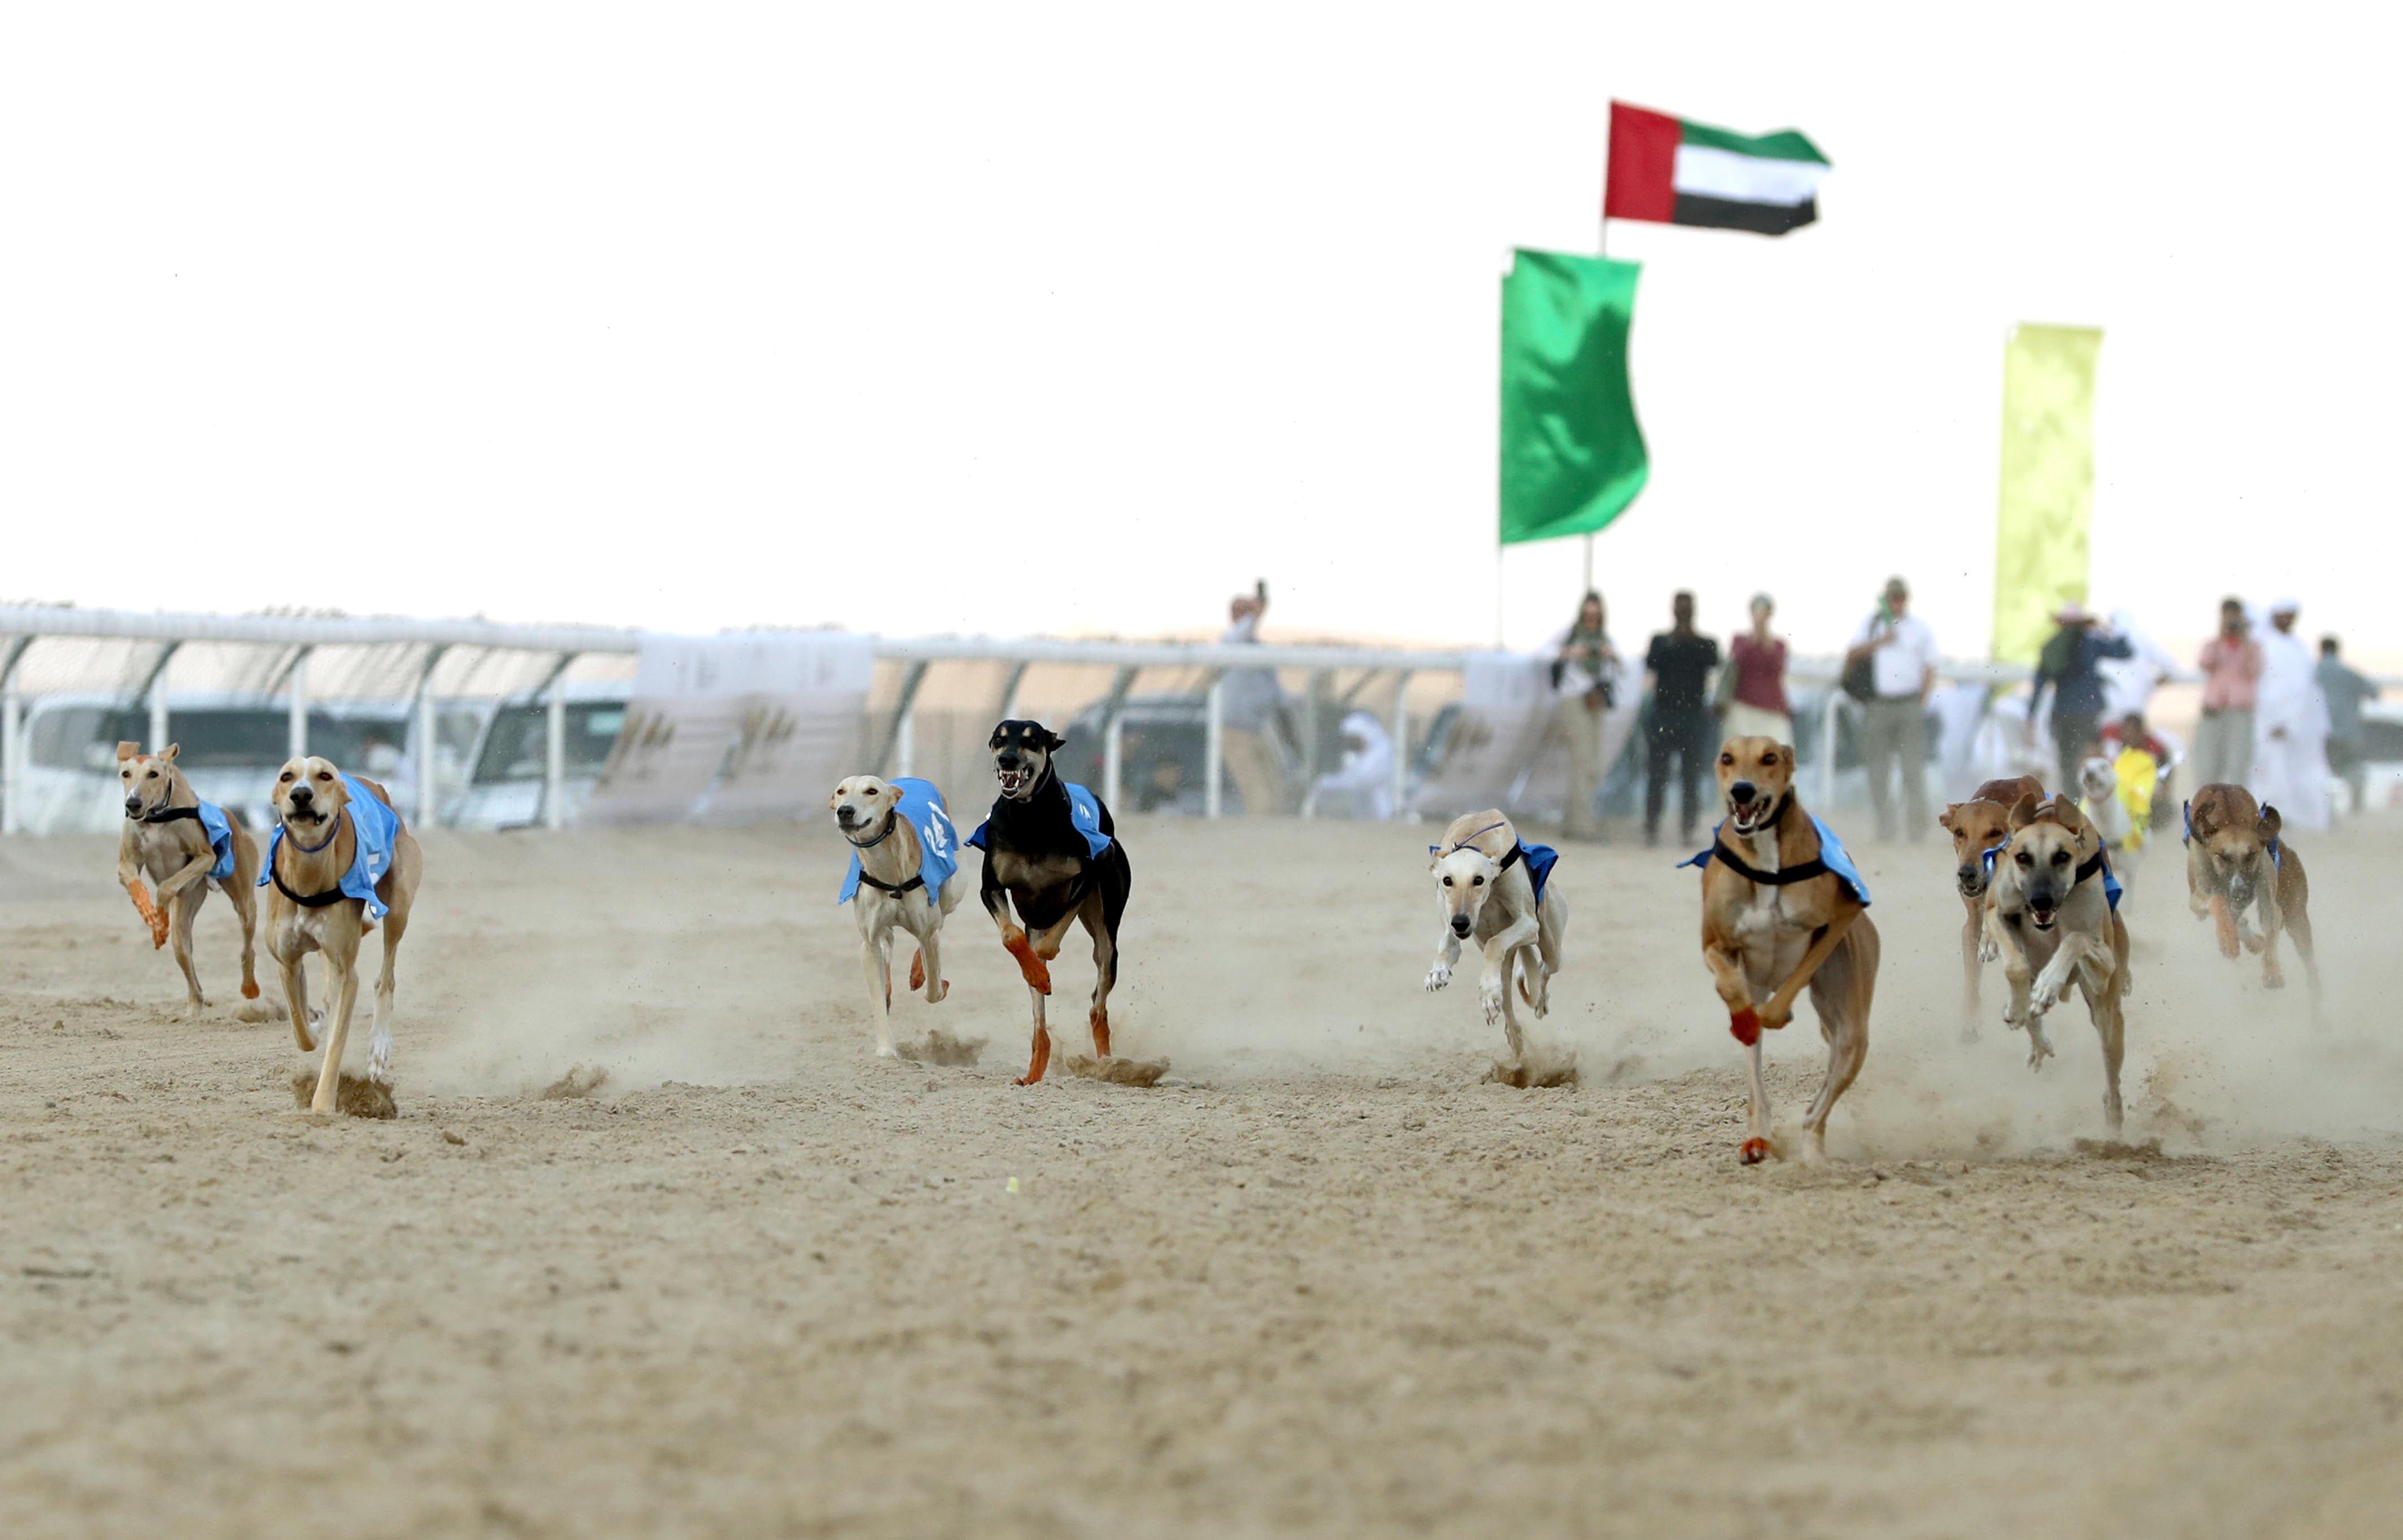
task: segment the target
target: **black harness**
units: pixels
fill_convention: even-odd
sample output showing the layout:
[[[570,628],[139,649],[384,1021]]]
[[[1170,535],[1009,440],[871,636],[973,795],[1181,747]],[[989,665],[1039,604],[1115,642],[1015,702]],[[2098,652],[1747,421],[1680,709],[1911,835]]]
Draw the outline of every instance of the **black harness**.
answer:
[[[198,806],[190,807],[164,807],[139,814],[127,814],[131,818],[147,825],[159,825],[186,819],[198,820],[201,816]]]
[[[315,909],[328,907],[347,896],[340,888],[339,879],[335,887],[320,894],[305,895],[298,893],[285,883],[274,863],[271,859],[270,875],[275,888],[288,899],[305,908]],[[335,821],[333,832],[316,847],[300,846],[296,836],[292,837],[294,847],[305,853],[316,853],[328,848],[339,836],[342,817],[347,817],[347,809]]]
[[[1773,872],[1763,871],[1751,866],[1720,837],[1715,836],[1711,858],[1749,881],[1762,885],[1784,886],[1827,875],[1830,869],[1823,858],[1815,856],[1809,860]],[[1771,817],[1764,826],[1772,830],[1779,827],[1792,804],[1792,794],[1790,790],[1782,797]]]
[[[898,884],[887,883],[866,872],[864,865],[857,880],[864,884],[889,894],[904,894],[924,886],[924,874],[914,875],[906,881]],[[853,841],[845,835],[846,840],[856,850],[874,848],[891,836],[898,823],[897,809],[889,814],[885,828],[873,839],[864,841]]]
[[[2107,865],[2104,852],[2098,849],[2097,853],[2077,867],[2074,874],[2073,886],[2088,881],[2104,870]]]

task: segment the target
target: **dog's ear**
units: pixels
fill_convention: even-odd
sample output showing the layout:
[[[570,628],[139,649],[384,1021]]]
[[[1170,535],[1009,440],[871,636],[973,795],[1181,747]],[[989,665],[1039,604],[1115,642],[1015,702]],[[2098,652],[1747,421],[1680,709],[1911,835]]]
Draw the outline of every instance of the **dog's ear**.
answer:
[[[140,743],[135,741],[120,741],[117,746],[116,756],[118,762],[122,763],[139,756],[140,752]]]
[[[1792,744],[1781,743],[1778,750],[1782,756],[1785,769],[1791,774],[1796,771],[1798,761],[1796,751]]]
[[[1937,821],[1939,826],[1950,832],[1957,834],[1961,832],[1958,821],[1960,811],[1966,804],[1948,804],[1945,812],[1938,816]]]
[[[1002,747],[1005,742],[1005,728],[1007,723],[996,724],[988,741],[988,750],[997,750]]]
[[[1043,745],[1048,752],[1055,752],[1063,747],[1065,743],[1064,738],[1046,728],[1038,728],[1042,735]]]
[[[2035,820],[2038,806],[2037,800],[2033,794],[2022,793],[2021,798],[2012,806],[2008,818],[2008,828],[2015,833]]]
[[[172,742],[159,757],[171,763],[176,759],[180,747],[179,742]]]
[[[2257,827],[2265,843],[2276,841],[2284,825],[2282,816],[2273,806],[2265,804],[2261,807]]]
[[[2075,835],[2082,835],[2090,827],[2077,801],[2074,798],[2059,798],[2051,804],[2051,815],[2054,821]]]

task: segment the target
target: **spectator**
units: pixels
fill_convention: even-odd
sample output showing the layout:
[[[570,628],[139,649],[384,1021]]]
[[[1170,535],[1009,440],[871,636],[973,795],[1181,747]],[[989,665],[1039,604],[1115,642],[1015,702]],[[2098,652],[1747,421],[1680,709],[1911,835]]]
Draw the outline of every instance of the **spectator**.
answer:
[[[2110,754],[2117,783],[2117,798],[2130,817],[2131,832],[2116,848],[2141,851],[2152,824],[2154,802],[2167,756],[2165,747],[2148,732],[2141,714],[2130,713],[2102,736],[2104,748]]]
[[[1673,596],[1673,630],[1651,637],[1645,663],[1650,677],[1650,707],[1646,722],[1647,773],[1646,798],[1646,843],[1656,846],[1667,791],[1670,759],[1678,760],[1680,832],[1683,843],[1690,845],[1699,821],[1701,770],[1715,758],[1714,721],[1708,706],[1710,676],[1721,660],[1716,640],[1699,634],[1693,627],[1695,604],[1692,593],[1681,590]]]
[[[1601,837],[1595,806],[1603,774],[1602,743],[1604,712],[1613,704],[1619,660],[1607,633],[1604,600],[1598,591],[1589,591],[1582,601],[1575,623],[1554,638],[1554,658],[1550,672],[1555,694],[1554,730],[1567,740],[1570,771],[1563,831],[1566,838],[1590,839]]]
[[[2356,815],[2365,810],[2366,780],[2363,751],[2362,707],[2366,701],[2381,698],[2380,687],[2344,663],[2340,656],[2340,639],[2333,634],[2322,637],[2316,677],[2327,704],[2329,724],[2327,753],[2331,772],[2342,778],[2350,790],[2350,808]]]
[[[1909,839],[1919,840],[1929,823],[1925,785],[1925,704],[1935,684],[1938,656],[1932,633],[1924,622],[1909,614],[1909,589],[1899,576],[1887,582],[1878,609],[1862,627],[1846,654],[1847,666],[1868,661],[1872,692],[1865,704],[1864,754],[1881,840],[1893,841],[1898,834],[1890,779],[1899,759]]]
[[[2277,807],[2287,828],[2324,830],[2328,819],[2327,742],[2329,725],[2326,702],[2317,685],[2311,650],[2294,630],[2299,617],[2299,602],[2286,598],[2271,607],[2270,631],[2259,643],[2264,663],[2259,684],[2255,726],[2254,770],[2250,785],[2260,801]]]
[[[2170,751],[2165,742],[2150,732],[2142,713],[2130,712],[2101,728],[2100,738],[2104,755],[2115,757],[2130,746],[2140,748],[2155,761],[2157,766],[2166,766],[2170,757]]]
[[[2198,664],[2205,678],[2193,756],[2193,786],[2246,784],[2251,775],[2258,685],[2265,664],[2262,648],[2253,638],[2243,601],[2229,596],[2221,603],[2219,633],[2202,649]]]
[[[2094,617],[2073,601],[2054,616],[2058,630],[2042,649],[2028,708],[2025,737],[2033,742],[2039,708],[2048,685],[2054,692],[2051,724],[2056,749],[2058,776],[2053,784],[2055,790],[2076,789],[2079,766],[2096,742],[2107,689],[2096,665],[2104,659],[2126,659],[2135,652],[2126,637],[2098,635]]]
[[[1361,819],[1384,820],[1393,817],[1393,781],[1396,749],[1374,713],[1356,709],[1347,714],[1342,722],[1343,753],[1339,768],[1320,776],[1313,789],[1313,811]]]
[[[1221,680],[1222,760],[1248,815],[1281,813],[1285,810],[1284,763],[1274,736],[1276,717],[1284,703],[1281,689],[1273,669],[1254,668],[1226,670]],[[1230,602],[1230,624],[1220,639],[1226,645],[1258,645],[1257,631],[1269,600],[1264,580],[1252,595],[1240,595]]]
[[[1769,631],[1775,605],[1770,594],[1757,593],[1750,602],[1751,631],[1730,640],[1718,690],[1723,705],[1722,727],[1725,736],[1770,736],[1789,746],[1794,741],[1792,715],[1784,683],[1788,650],[1786,642]]]

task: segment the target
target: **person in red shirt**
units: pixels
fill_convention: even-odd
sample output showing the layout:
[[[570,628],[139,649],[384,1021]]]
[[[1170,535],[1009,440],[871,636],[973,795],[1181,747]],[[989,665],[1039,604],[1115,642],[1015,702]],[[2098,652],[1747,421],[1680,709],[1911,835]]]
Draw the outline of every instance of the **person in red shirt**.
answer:
[[[2205,677],[2200,720],[2192,757],[2192,784],[2198,786],[2217,784],[2245,784],[2251,775],[2258,685],[2266,663],[2261,645],[2250,635],[2250,624],[2242,601],[2230,596],[2221,604],[2220,631],[2202,650],[2198,663]]]
[[[1751,630],[1730,640],[1728,665],[1719,691],[1722,731],[1728,737],[1756,735],[1771,737],[1783,744],[1794,742],[1791,710],[1784,685],[1788,651],[1786,641],[1770,631],[1775,603],[1766,592],[1754,595],[1750,602]]]

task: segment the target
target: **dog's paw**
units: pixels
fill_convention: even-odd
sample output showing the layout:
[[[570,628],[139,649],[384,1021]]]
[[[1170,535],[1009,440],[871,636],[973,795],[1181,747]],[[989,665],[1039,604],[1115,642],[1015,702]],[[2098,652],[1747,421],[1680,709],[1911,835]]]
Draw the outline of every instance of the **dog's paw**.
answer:
[[[876,1057],[882,1059],[898,1059],[900,1055],[896,1047],[891,1044],[887,1043],[879,1045],[876,1049]]]
[[[1506,989],[1498,982],[1481,981],[1479,989],[1480,1006],[1485,1023],[1489,1025],[1499,1023],[1503,1020],[1507,1000]]]
[[[1757,1011],[1750,1006],[1730,1015],[1729,1029],[1731,1034],[1739,1044],[1749,1048],[1757,1043],[1762,1024]]]
[[[1746,1166],[1763,1162],[1771,1152],[1768,1139],[1757,1137],[1747,1137],[1740,1146],[1740,1163]]]
[[[2043,1061],[2055,1054],[2052,1047],[2040,1032],[2032,1028],[2030,1032],[2030,1044],[2028,1065],[2032,1072],[2040,1072]]]
[[[1441,990],[1447,986],[1451,979],[1452,970],[1450,964],[1438,962],[1431,967],[1424,978],[1424,989],[1430,992]]]
[[[2030,1014],[2036,1017],[2044,1016],[2060,1004],[2060,992],[2058,987],[2048,982],[2039,984],[2032,993],[2030,1001]]]
[[[1982,937],[1979,944],[1977,955],[1980,964],[1989,964],[2000,960],[2000,947],[1990,937]]]
[[[2269,972],[2263,978],[2263,988],[2276,990],[2285,988],[2285,980],[2282,973]]]

